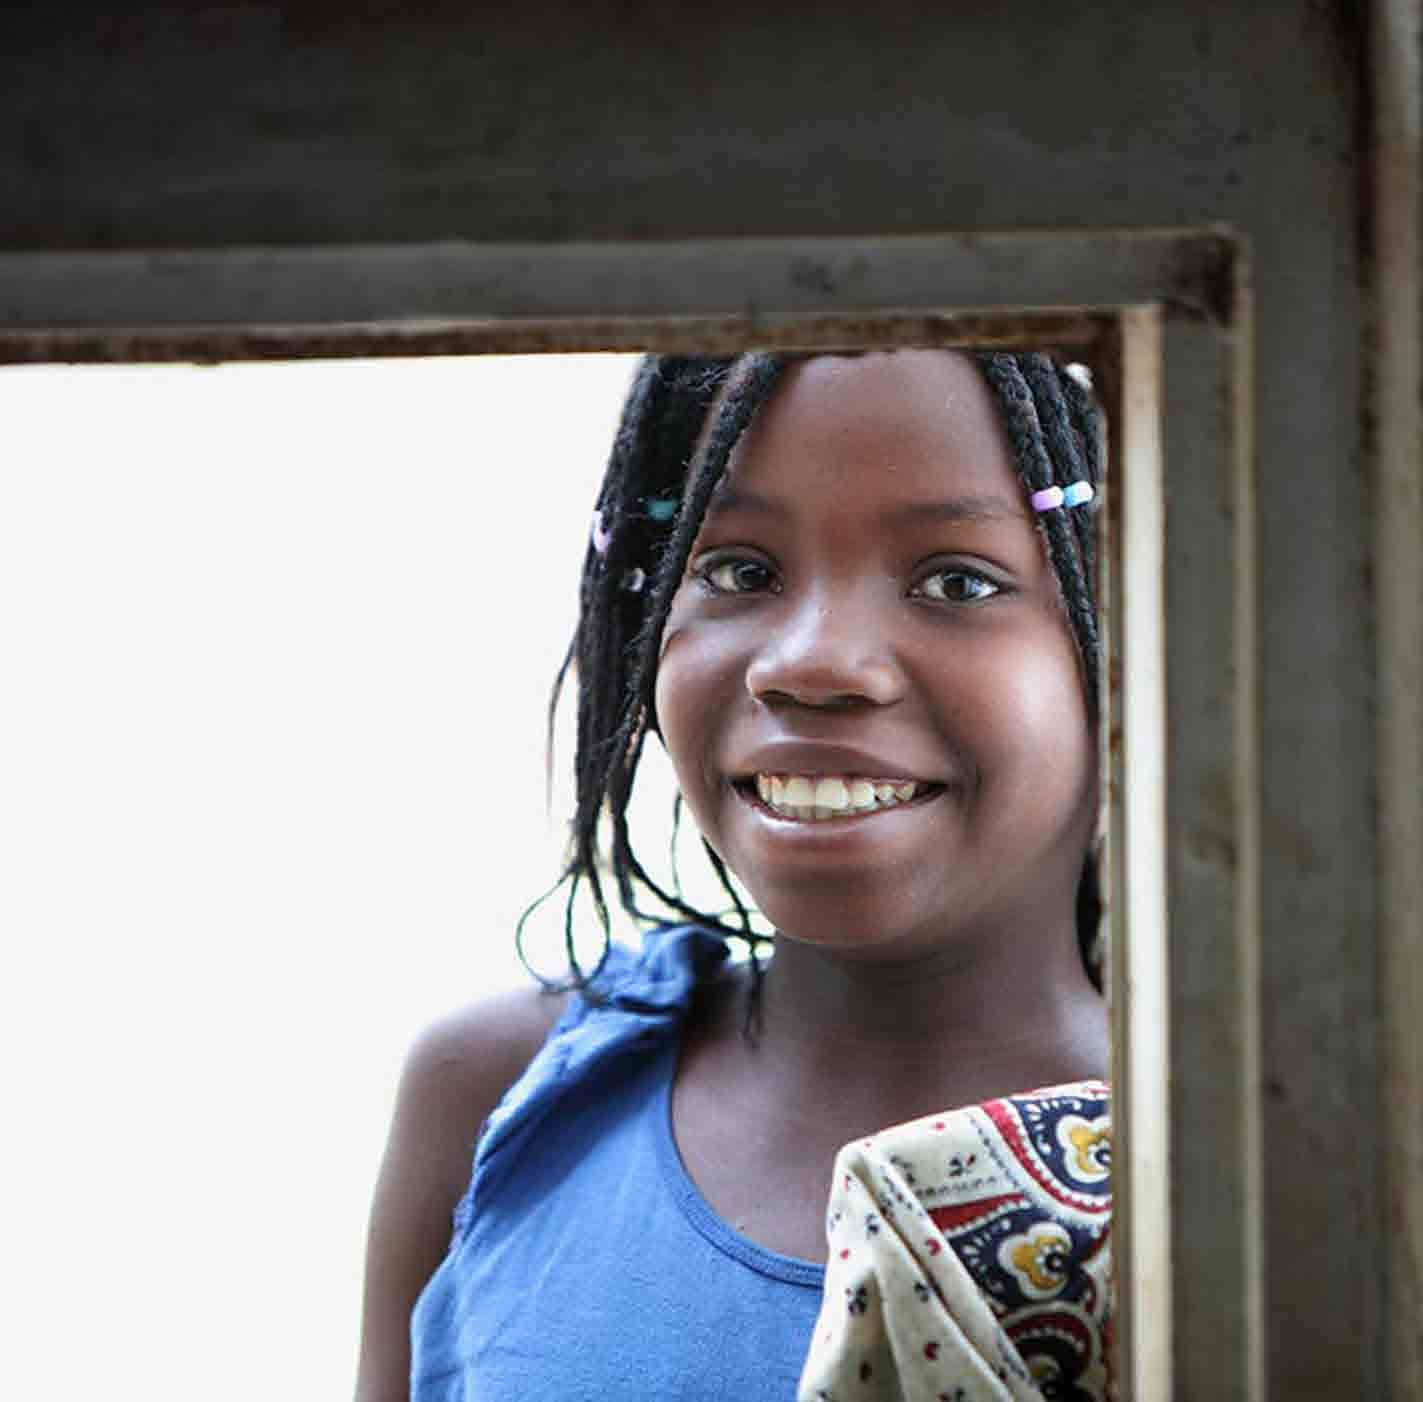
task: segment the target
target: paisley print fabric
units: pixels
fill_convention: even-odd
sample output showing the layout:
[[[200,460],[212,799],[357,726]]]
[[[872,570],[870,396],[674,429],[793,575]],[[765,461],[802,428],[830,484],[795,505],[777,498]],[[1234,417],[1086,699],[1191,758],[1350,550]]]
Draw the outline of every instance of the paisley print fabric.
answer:
[[[1057,1402],[1103,1402],[1115,1396],[1110,1375],[1110,1133],[1108,1088],[1101,1082],[1081,1082],[1017,1095],[913,1121],[848,1145],[838,1155],[827,1219],[829,1260],[821,1309],[798,1391],[798,1402]]]

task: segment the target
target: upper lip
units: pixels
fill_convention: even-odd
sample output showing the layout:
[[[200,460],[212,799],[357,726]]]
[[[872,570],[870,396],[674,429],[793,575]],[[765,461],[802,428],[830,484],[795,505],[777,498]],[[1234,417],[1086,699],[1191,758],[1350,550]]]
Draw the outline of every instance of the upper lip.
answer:
[[[926,775],[921,769],[898,760],[851,746],[822,742],[786,739],[766,743],[754,748],[731,771],[733,779],[744,779],[759,773],[840,776],[873,779],[926,782],[942,782]]]

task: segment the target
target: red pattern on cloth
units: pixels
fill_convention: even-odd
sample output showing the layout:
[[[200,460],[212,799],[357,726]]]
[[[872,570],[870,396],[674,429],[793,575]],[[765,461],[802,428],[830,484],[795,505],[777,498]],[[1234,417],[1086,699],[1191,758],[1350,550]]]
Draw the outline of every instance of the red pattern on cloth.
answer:
[[[830,1249],[822,1307],[798,1392],[799,1402],[1044,1402],[1108,1402],[1115,1395],[1110,1371],[1111,1323],[1109,1091],[1102,1082],[1080,1082],[1016,1095],[916,1120],[846,1146],[838,1156],[826,1227]]]

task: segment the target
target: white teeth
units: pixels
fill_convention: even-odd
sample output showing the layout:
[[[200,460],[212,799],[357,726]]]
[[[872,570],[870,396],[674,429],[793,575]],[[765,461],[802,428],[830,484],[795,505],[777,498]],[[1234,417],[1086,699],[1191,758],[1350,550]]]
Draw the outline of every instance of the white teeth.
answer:
[[[786,777],[783,802],[786,806],[805,807],[813,806],[815,797],[814,790],[814,781],[809,778],[797,775]]]
[[[762,803],[780,816],[802,821],[818,821],[873,812],[896,806],[912,799],[925,787],[916,781],[869,780],[861,777],[812,775],[779,775],[760,773],[755,777],[757,793]]]

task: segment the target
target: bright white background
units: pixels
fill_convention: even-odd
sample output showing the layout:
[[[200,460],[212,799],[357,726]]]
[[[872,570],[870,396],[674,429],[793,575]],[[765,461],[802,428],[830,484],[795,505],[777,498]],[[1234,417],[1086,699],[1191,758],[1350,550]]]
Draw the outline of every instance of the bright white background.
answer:
[[[542,759],[546,692],[570,632],[591,505],[632,365],[625,357],[568,357],[182,368],[7,369],[0,373],[0,928],[5,953],[0,1025],[6,1081],[0,1264],[7,1304],[0,1395],[12,1398],[342,1398],[352,1386],[365,1217],[401,1057],[415,1031],[440,1011],[523,977],[511,953],[514,919],[557,870],[566,808],[545,815]]]

